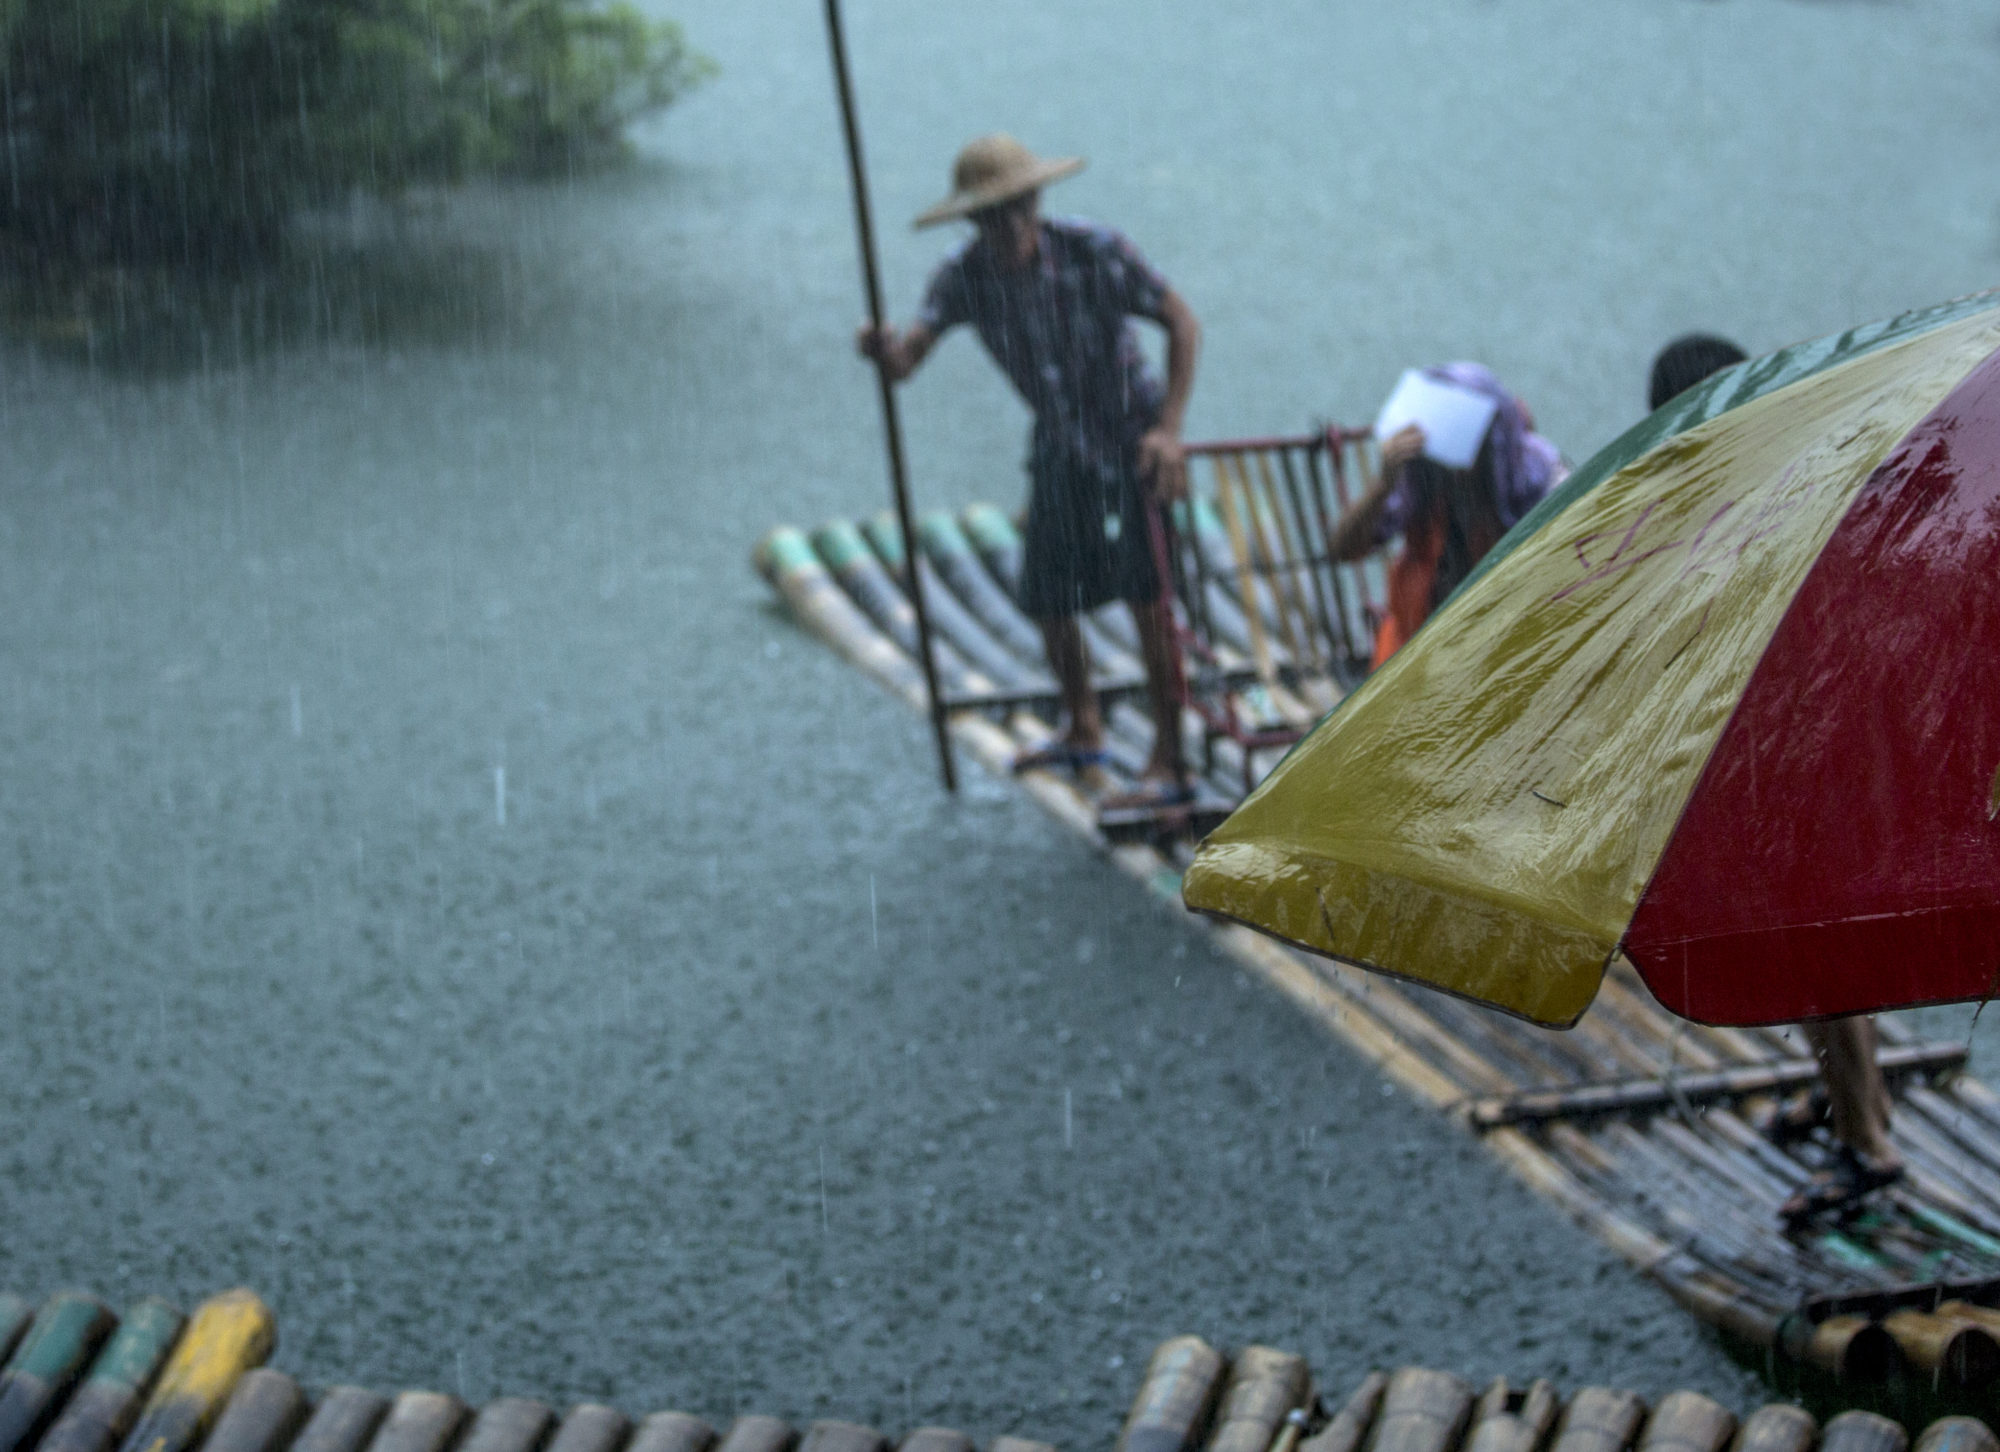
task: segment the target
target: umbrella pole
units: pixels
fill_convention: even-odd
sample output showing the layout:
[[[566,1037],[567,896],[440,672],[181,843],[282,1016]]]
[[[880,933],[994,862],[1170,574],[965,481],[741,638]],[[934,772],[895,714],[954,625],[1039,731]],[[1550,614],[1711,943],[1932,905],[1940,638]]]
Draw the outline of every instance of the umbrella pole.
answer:
[[[949,792],[957,791],[955,764],[944,705],[938,681],[911,512],[898,410],[887,363],[877,358],[877,375],[895,509],[904,544],[906,582],[916,619],[918,648],[944,788]],[[851,85],[838,0],[825,0],[825,9],[851,179],[864,280],[871,325],[878,330],[885,325],[865,171]]]

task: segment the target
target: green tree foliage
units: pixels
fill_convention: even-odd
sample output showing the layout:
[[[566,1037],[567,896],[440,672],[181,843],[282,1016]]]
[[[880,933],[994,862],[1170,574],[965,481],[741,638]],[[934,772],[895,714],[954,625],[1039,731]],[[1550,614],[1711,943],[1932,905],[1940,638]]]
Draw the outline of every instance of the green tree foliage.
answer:
[[[625,0],[0,0],[0,228],[18,249],[45,260],[215,262],[266,253],[298,210],[339,200],[358,187],[383,195],[481,172],[540,172],[617,152],[628,120],[671,101],[710,69],[671,23],[649,20]]]

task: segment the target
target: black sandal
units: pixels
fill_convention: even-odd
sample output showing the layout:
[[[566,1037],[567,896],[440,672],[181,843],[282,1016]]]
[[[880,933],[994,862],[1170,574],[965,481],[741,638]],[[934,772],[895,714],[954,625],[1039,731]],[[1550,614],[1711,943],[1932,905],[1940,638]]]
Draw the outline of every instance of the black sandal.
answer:
[[[1797,1231],[1823,1216],[1837,1213],[1844,1216],[1857,1208],[1871,1193],[1901,1181],[1906,1174],[1903,1165],[1877,1162],[1843,1143],[1837,1147],[1832,1165],[1816,1174],[1779,1206],[1778,1214],[1788,1231]]]
[[[1830,1100],[1824,1086],[1814,1086],[1809,1092],[1781,1101],[1755,1120],[1754,1128],[1770,1143],[1781,1148],[1808,1140],[1816,1129],[1829,1123],[1831,1116]]]

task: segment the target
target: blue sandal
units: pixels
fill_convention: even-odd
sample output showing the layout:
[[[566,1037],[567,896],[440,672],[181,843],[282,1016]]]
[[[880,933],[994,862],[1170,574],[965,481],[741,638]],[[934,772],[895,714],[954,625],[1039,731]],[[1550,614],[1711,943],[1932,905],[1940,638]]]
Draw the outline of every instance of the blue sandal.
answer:
[[[1016,754],[1011,763],[1011,772],[1017,775],[1028,771],[1067,769],[1075,776],[1094,768],[1102,769],[1109,760],[1108,752],[1103,747],[1082,747],[1057,739]]]
[[[1163,811],[1190,805],[1196,800],[1196,787],[1190,782],[1156,779],[1146,779],[1138,783],[1133,789],[1105,797],[1098,805],[1102,813],[1138,813]]]

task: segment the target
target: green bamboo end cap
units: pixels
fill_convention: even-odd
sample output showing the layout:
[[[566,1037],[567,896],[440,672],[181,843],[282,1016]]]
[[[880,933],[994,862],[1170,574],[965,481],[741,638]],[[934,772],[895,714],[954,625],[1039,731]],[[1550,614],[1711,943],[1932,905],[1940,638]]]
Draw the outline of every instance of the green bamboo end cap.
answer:
[[[893,569],[901,569],[906,562],[901,530],[893,513],[885,510],[872,517],[864,527],[866,537],[883,560]]]
[[[852,568],[868,559],[870,551],[858,528],[850,520],[835,520],[823,525],[812,533],[812,543],[826,565],[837,572]]]
[[[950,513],[943,511],[928,511],[920,517],[917,528],[920,544],[929,553],[938,557],[970,553],[971,545],[957,521]]]
[[[41,1307],[7,1369],[22,1372],[52,1384],[73,1375],[117,1322],[106,1305],[87,1293],[67,1291],[56,1294]]]
[[[816,568],[817,562],[811,544],[803,531],[794,526],[780,526],[771,530],[758,545],[754,555],[755,564],[760,574],[771,580]]]
[[[984,550],[1003,551],[1020,547],[1020,538],[1012,523],[1002,511],[990,504],[975,504],[966,509],[962,517],[966,533],[975,544]]]
[[[136,1389],[149,1381],[180,1333],[186,1319],[178,1309],[159,1297],[148,1297],[129,1308],[115,1333],[91,1367],[88,1380]]]

